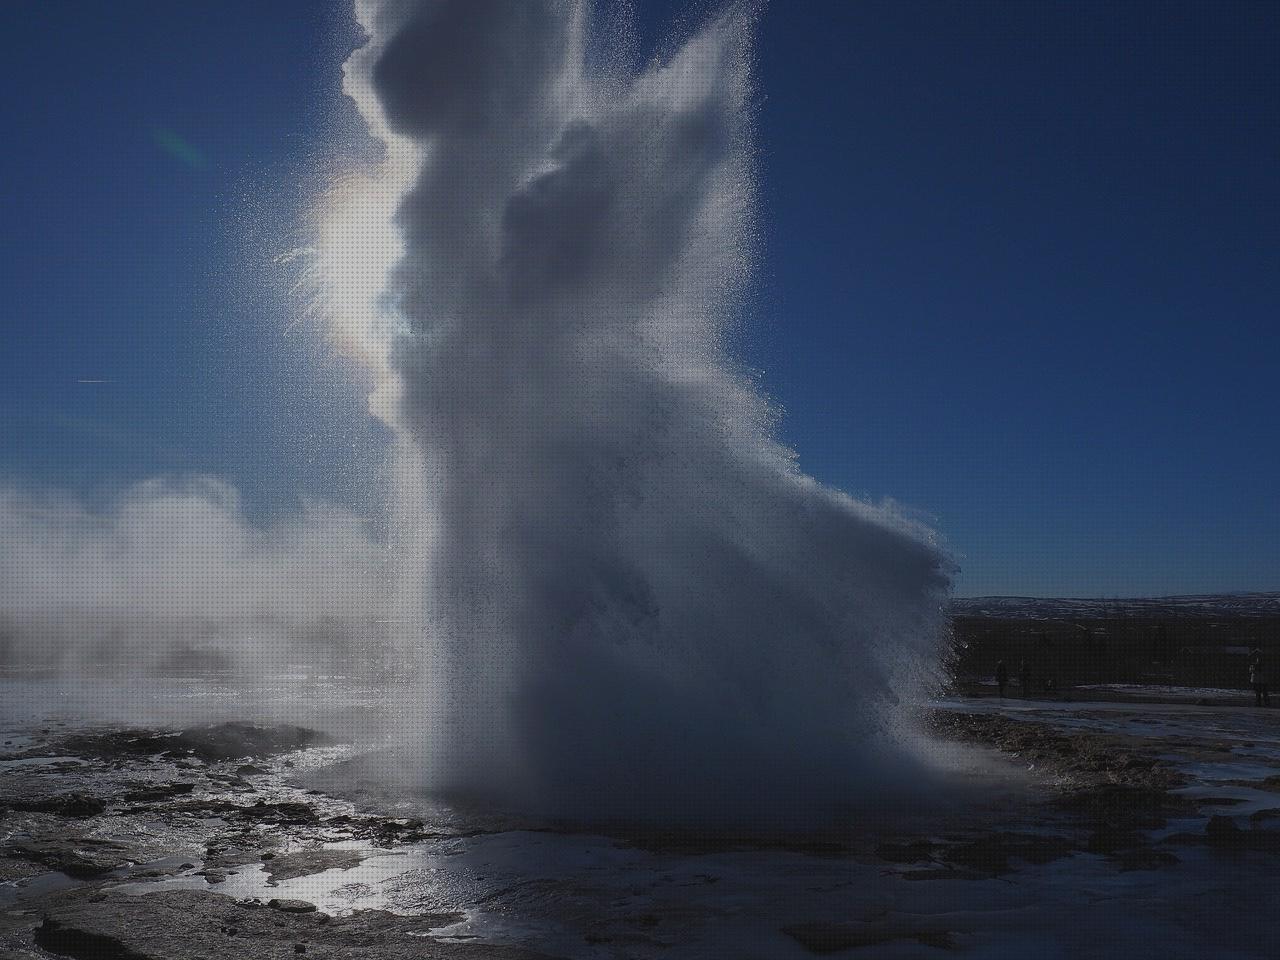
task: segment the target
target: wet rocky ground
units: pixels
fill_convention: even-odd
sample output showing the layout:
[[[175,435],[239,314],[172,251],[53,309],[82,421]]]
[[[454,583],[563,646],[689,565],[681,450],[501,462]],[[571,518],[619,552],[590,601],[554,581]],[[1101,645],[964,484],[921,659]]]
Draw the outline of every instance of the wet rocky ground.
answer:
[[[771,837],[649,833],[607,836],[430,814],[315,787],[353,755],[351,746],[301,726],[231,722],[174,729],[85,725],[64,719],[0,733],[0,958],[110,960],[309,956],[454,958],[714,956],[1002,956],[1029,948],[1044,956],[1271,956],[1262,940],[1280,933],[1271,878],[1280,867],[1280,726],[1263,712],[1178,706],[1006,703],[986,699],[943,703],[929,714],[937,738],[971,747],[984,770],[983,802],[928,817],[853,818],[843,827]]]

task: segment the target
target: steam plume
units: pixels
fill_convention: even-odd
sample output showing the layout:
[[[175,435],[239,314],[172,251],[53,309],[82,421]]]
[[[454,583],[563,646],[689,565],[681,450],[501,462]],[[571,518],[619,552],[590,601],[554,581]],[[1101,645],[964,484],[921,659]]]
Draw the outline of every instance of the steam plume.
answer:
[[[397,430],[402,524],[417,531],[402,586],[419,623],[406,637],[422,665],[419,701],[404,735],[418,744],[429,787],[516,808],[580,815],[662,818],[739,805],[738,813],[837,803],[893,769],[901,755],[899,706],[936,680],[948,565],[928,533],[887,507],[860,503],[805,476],[773,435],[773,410],[727,357],[723,340],[752,269],[755,189],[750,104],[751,6],[729,5],[662,62],[629,74],[626,56],[593,31],[588,4],[565,0],[361,0],[356,7],[370,40],[347,61],[346,88],[387,148],[387,170],[372,182],[368,210],[395,207],[394,219],[369,228],[397,234],[402,256],[381,270],[378,302],[335,310],[339,341],[355,342],[381,378],[373,408]]]
[[[120,670],[135,674],[189,667],[251,668],[260,672],[281,664],[350,654],[364,643],[380,646],[378,621],[386,619],[386,550],[371,537],[363,520],[337,507],[313,504],[265,529],[246,520],[236,491],[220,481],[199,477],[176,481],[150,481],[131,488],[106,509],[94,512],[70,498],[38,497],[0,486],[0,665],[75,670]]]

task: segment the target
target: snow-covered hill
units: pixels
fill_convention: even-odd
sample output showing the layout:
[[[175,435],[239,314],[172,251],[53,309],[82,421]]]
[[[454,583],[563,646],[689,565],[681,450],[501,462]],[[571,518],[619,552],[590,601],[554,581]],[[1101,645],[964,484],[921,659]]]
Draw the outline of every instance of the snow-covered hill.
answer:
[[[1237,593],[1140,598],[1102,599],[1070,598],[992,597],[959,598],[952,601],[952,614],[958,616],[977,616],[1016,619],[1068,619],[1073,620],[1127,617],[1162,618],[1249,618],[1280,617],[1280,593]]]

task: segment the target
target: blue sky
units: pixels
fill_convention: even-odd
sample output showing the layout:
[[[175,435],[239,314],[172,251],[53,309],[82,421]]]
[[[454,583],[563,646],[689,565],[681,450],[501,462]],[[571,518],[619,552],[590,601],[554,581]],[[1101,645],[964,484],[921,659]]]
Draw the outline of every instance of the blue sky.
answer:
[[[765,253],[755,299],[736,349],[786,411],[783,432],[809,473],[861,496],[895,498],[930,517],[960,557],[959,593],[1112,595],[1280,588],[1280,517],[1276,379],[1280,296],[1280,7],[1268,3],[775,2],[763,16],[759,44],[760,130]],[[357,36],[341,5],[308,0],[222,4],[9,2],[0,7],[0,27],[11,40],[0,79],[9,142],[0,157],[0,270],[6,348],[0,352],[0,479],[104,500],[127,484],[159,474],[214,473],[238,485],[256,517],[291,508],[301,496],[359,503],[376,476],[380,429],[364,415],[360,389],[288,328],[288,272],[272,260],[302,242],[296,211],[326,180],[334,154],[359,153],[358,122],[339,97],[340,63]],[[644,37],[655,41],[686,4],[639,0]]]

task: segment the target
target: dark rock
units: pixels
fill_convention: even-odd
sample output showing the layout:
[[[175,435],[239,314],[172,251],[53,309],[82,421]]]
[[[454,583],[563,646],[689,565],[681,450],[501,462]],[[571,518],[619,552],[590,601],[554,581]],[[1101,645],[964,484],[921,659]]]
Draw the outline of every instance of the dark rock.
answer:
[[[1163,825],[1168,814],[1194,812],[1195,804],[1186,798],[1172,795],[1163,787],[1157,785],[1104,782],[1072,791],[1057,801],[1057,805],[1064,809],[1087,814],[1091,817],[1111,823],[1125,823],[1134,828],[1155,829]]]
[[[360,911],[348,916],[322,919],[323,915],[313,911],[295,914],[214,894],[190,891],[171,891],[138,896],[110,892],[102,902],[92,904],[81,891],[48,900],[34,940],[44,950],[80,960],[195,960],[200,957],[221,960],[283,960],[297,955],[297,945],[332,960],[546,960],[539,955],[520,948],[480,943],[441,942],[430,937],[432,930],[462,919],[457,913],[404,917],[381,911]]]
[[[35,812],[50,813],[69,818],[86,818],[102,814],[106,808],[106,803],[98,798],[86,796],[73,792],[50,797],[26,798],[6,801],[6,805],[13,810],[23,812]]]
[[[783,928],[782,932],[794,940],[811,953],[824,954],[897,942],[912,942],[945,950],[956,949],[957,945],[951,933],[945,929],[928,927],[923,928],[893,921],[864,921],[860,922],[798,924]]]
[[[175,797],[187,795],[194,791],[195,784],[190,782],[172,782],[163,784],[151,785],[131,791],[121,796],[122,801],[130,803],[146,803],[171,799]]]
[[[945,738],[986,744],[1016,756],[1035,757],[1060,771],[1084,779],[1108,780],[1165,789],[1182,783],[1184,778],[1166,763],[1155,757],[1136,753],[1133,744],[1115,736],[1085,731],[1064,732],[1048,724],[988,714],[970,714],[944,711],[933,715],[930,724],[934,731]],[[1124,753],[1116,748],[1124,742]]]
[[[282,825],[316,825],[320,823],[320,818],[316,811],[306,803],[290,801],[270,802],[259,800],[249,806],[221,798],[208,798],[181,802],[167,807],[171,812],[214,815],[230,819]]]
[[[148,955],[130,949],[118,939],[88,930],[65,926],[58,921],[45,917],[35,932],[35,943],[49,952],[86,960],[148,960]]]
[[[1222,850],[1249,851],[1272,854],[1280,854],[1280,831],[1260,828],[1255,824],[1253,829],[1244,830],[1230,817],[1219,815],[1210,818],[1203,834],[1181,833],[1167,837],[1164,842],[1168,844],[1191,845],[1205,844]]]
[[[269,908],[288,913],[307,913],[317,911],[316,905],[306,901],[291,899],[271,899],[268,903]]]
[[[321,821],[315,810],[306,803],[286,801],[271,803],[260,800],[250,806],[234,807],[235,814],[241,818],[279,824],[317,824]]]
[[[925,839],[905,842],[888,842],[880,844],[876,849],[876,853],[879,858],[892,863],[907,864],[925,862],[932,859],[935,849],[935,845]]]
[[[1275,831],[1254,829],[1247,834],[1249,848],[1258,852],[1273,853],[1280,853],[1280,832]]]
[[[331,738],[317,731],[293,725],[264,726],[245,722],[231,722],[189,728],[176,733],[134,728],[81,734],[65,738],[56,744],[56,748],[64,753],[90,758],[113,759],[123,756],[154,755],[160,754],[172,757],[190,757],[208,762],[230,760],[248,757],[264,757],[334,742]]]
[[[28,879],[47,871],[46,865],[38,863],[12,855],[0,857],[0,883],[6,883],[11,881]]]
[[[1180,861],[1178,857],[1166,851],[1157,850],[1148,846],[1144,846],[1123,851],[1115,858],[1121,872],[1140,870],[1150,870],[1161,869],[1177,865]]]
[[[1097,827],[1089,837],[1086,848],[1090,853],[1105,854],[1111,854],[1123,849],[1135,848],[1145,845],[1145,837],[1137,831],[1118,824],[1102,824]]]
[[[170,750],[193,755],[205,760],[229,760],[244,757],[264,757],[334,742],[331,738],[317,731],[294,725],[263,726],[244,722],[233,722],[189,728],[176,735]]]
[[[257,838],[242,838],[234,842],[212,846],[207,851],[204,865],[205,869],[215,869],[226,871],[231,868],[259,862],[263,857]]]
[[[958,880],[985,880],[990,879],[991,874],[974,870],[942,866],[934,868],[908,871],[899,874],[900,878],[909,881]]]
[[[943,860],[991,875],[1007,873],[1012,869],[1011,860],[1020,860],[1030,864],[1040,865],[1069,855],[1076,849],[1071,841],[1065,837],[1005,832],[997,832],[944,848],[939,855]]]
[[[281,855],[263,854],[263,860],[268,862],[268,882],[273,884],[279,881],[316,874],[331,869],[351,869],[364,861],[365,855],[355,850],[329,849],[299,851]]]
[[[124,852],[127,848],[115,843],[89,838],[72,838],[61,840],[35,840],[18,842],[7,848],[6,852],[64,873],[74,879],[95,879],[129,864]]]
[[[1235,822],[1232,818],[1220,815],[1212,816],[1206,826],[1205,834],[1210,844],[1217,846],[1243,846],[1247,840],[1246,834]]]

